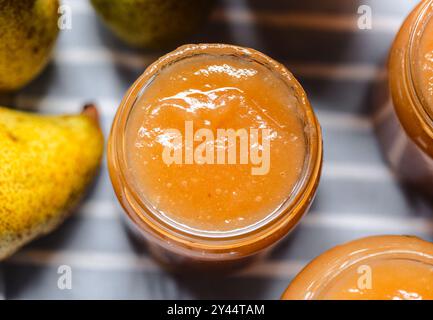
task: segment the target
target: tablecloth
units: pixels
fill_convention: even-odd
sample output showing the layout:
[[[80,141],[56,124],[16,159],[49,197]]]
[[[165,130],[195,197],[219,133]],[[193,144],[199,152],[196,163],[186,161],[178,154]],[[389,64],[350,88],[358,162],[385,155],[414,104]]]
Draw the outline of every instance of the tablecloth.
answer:
[[[414,234],[433,241],[433,203],[400,185],[383,160],[372,126],[371,90],[385,77],[384,62],[392,40],[400,24],[417,1],[410,0],[268,0],[221,0],[217,5],[207,26],[185,42],[223,42],[255,48],[284,63],[293,71],[306,90],[323,128],[325,154],[322,180],[313,206],[297,228],[264,260],[230,276],[172,274],[161,268],[143,248],[130,239],[121,221],[122,211],[111,188],[105,160],[96,180],[79,209],[55,232],[32,243],[1,265],[0,293],[7,299],[214,299],[277,299],[296,273],[313,258],[333,246],[360,237],[378,234]],[[61,32],[52,61],[40,77],[16,95],[2,98],[2,103],[43,113],[78,112],[86,101],[96,102],[100,109],[104,133],[107,138],[114,113],[125,91],[151,62],[167,51],[134,50],[116,39],[100,22],[88,1],[82,0],[62,1],[72,9],[72,28]],[[371,29],[358,28],[359,8],[362,4],[370,7],[373,19]],[[72,289],[62,289],[58,287],[60,265],[70,266],[72,271]]]

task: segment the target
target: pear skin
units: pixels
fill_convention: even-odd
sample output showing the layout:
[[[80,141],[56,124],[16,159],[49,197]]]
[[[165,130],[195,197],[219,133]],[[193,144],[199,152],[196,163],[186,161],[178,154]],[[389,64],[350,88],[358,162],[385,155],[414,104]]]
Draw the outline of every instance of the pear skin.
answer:
[[[78,201],[100,166],[103,151],[104,139],[98,122],[96,107],[88,106],[80,115],[46,116],[23,112],[0,107],[0,260],[6,258],[28,242],[55,229],[65,218]]]
[[[179,44],[183,42],[184,38],[200,30],[208,17],[214,4],[215,0],[118,0],[114,1],[110,0],[91,0],[91,3],[102,20],[120,39],[133,46],[143,48],[164,48]]]
[[[48,62],[59,31],[58,24],[58,10],[59,4],[58,0],[0,0],[0,92],[13,91],[19,89],[28,83],[38,75],[44,68]]]

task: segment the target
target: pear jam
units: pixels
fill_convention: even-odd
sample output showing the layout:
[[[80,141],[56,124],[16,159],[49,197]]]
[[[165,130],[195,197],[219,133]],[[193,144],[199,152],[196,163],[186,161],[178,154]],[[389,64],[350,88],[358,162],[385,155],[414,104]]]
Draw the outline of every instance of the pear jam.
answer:
[[[305,267],[295,278],[283,294],[282,299],[293,300],[305,299],[332,300],[433,300],[433,244],[416,237],[408,236],[374,236],[356,240],[335,247],[316,258]]]
[[[277,242],[289,234],[308,210],[314,198],[319,183],[323,156],[321,129],[313,110],[301,85],[285,67],[269,57],[253,49],[223,44],[192,44],[183,46],[165,55],[149,66],[128,90],[116,114],[109,138],[107,154],[108,166],[115,193],[125,211],[125,220],[131,231],[156,259],[174,272],[189,269],[231,271],[245,266],[262,256]]]
[[[418,91],[419,97],[423,103],[428,114],[433,120],[433,40],[432,42],[433,34],[433,21],[431,19],[425,24],[423,32],[419,42],[419,45],[416,58],[414,62],[415,66],[413,70],[418,85],[419,93]]]
[[[217,232],[238,230],[252,225],[264,219],[278,209],[293,191],[302,172],[306,153],[304,126],[298,115],[298,101],[284,81],[272,71],[257,62],[230,56],[197,55],[183,60],[164,68],[146,88],[130,114],[126,134],[126,150],[128,167],[135,179],[134,183],[142,196],[168,219],[193,229]]]
[[[384,153],[391,167],[398,178],[409,185],[418,192],[430,197],[433,191],[433,47],[432,43],[433,35],[433,8],[431,0],[422,0],[407,17],[396,36],[389,54],[387,87],[377,89],[377,110],[374,119],[377,134]]]

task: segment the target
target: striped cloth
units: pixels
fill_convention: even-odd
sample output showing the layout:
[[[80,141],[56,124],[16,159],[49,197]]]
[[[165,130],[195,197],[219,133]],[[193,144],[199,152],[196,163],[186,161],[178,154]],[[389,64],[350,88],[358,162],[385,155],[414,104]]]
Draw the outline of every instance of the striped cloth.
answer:
[[[255,48],[286,64],[303,84],[323,126],[325,153],[323,176],[316,200],[310,212],[296,229],[266,260],[228,278],[174,275],[164,271],[150,258],[145,250],[131,242],[120,220],[121,211],[112,190],[105,163],[91,191],[76,214],[54,233],[31,244],[1,265],[0,291],[8,299],[50,298],[61,299],[114,298],[137,299],[181,299],[210,298],[277,299],[295,274],[311,259],[337,244],[360,237],[377,234],[414,234],[433,241],[432,204],[400,187],[382,159],[370,119],[372,112],[369,102],[369,90],[386,76],[383,64],[391,42],[401,22],[417,1],[411,0],[302,0],[221,0],[208,26],[187,42],[224,42]],[[88,2],[84,0],[69,0],[73,15],[72,29],[62,31],[52,62],[40,78],[7,102],[21,108],[33,109],[46,113],[77,112],[86,101],[94,101],[100,106],[105,134],[108,133],[114,113],[126,89],[161,52],[136,51],[119,42],[100,24]],[[373,13],[373,30],[361,30],[357,27],[358,7],[362,4],[370,5]],[[72,266],[72,290],[60,290],[57,285],[59,265]]]

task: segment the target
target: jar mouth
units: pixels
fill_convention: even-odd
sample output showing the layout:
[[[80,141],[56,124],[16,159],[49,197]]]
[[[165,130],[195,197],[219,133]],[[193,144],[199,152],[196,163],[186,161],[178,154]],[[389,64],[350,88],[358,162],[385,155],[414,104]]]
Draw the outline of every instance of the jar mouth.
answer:
[[[420,252],[410,250],[398,249],[390,249],[386,251],[367,253],[363,256],[346,262],[342,268],[327,278],[314,294],[313,299],[323,299],[332,287],[336,281],[352,268],[361,265],[368,265],[377,262],[394,262],[403,261],[433,267],[433,256],[430,256],[431,262],[425,261],[426,255]]]
[[[185,45],[162,57],[150,66],[146,70],[131,87],[122,102],[117,113],[110,138],[117,165],[122,176],[123,187],[129,202],[134,202],[134,217],[129,216],[136,222],[143,222],[160,233],[173,235],[188,242],[199,240],[208,244],[218,242],[228,244],[247,237],[252,234],[261,231],[265,234],[269,231],[269,227],[274,225],[278,222],[283,223],[288,220],[299,220],[299,213],[295,208],[315,191],[318,182],[312,184],[312,177],[318,176],[320,171],[322,155],[321,136],[320,128],[317,120],[302,88],[290,72],[284,67],[270,58],[254,50],[230,45],[212,44],[198,44],[196,45]],[[305,130],[306,150],[302,173],[286,200],[277,208],[262,220],[242,228],[228,231],[203,231],[182,224],[164,215],[145,198],[138,191],[127,165],[124,134],[133,109],[141,95],[163,69],[181,60],[194,57],[200,55],[229,56],[254,61],[268,68],[296,92],[296,97],[299,103],[299,111],[304,113],[303,118]],[[121,134],[113,134],[114,131],[123,133]]]
[[[397,261],[405,261],[413,263],[418,263],[425,266],[433,267],[433,244],[413,236],[373,236],[356,240],[333,248],[318,257],[308,264],[297,276],[287,290],[291,296],[296,295],[295,299],[326,299],[326,295],[338,279],[342,277],[354,267],[376,262]]]
[[[422,119],[424,124],[431,130],[433,136],[433,105],[429,105],[424,96],[424,95],[417,80],[417,72],[420,68],[417,63],[419,51],[420,42],[424,35],[424,30],[428,23],[433,23],[431,20],[433,13],[433,0],[429,0],[421,7],[420,12],[410,32],[409,41],[409,50],[407,51],[406,68],[406,76],[409,81],[407,81],[410,93],[415,103],[417,116]]]

